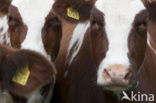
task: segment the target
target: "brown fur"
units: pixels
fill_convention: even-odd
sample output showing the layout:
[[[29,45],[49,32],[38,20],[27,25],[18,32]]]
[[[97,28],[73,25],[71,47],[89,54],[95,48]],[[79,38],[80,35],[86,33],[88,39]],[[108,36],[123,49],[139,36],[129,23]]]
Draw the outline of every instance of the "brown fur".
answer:
[[[8,22],[9,26],[9,30],[10,36],[11,46],[15,48],[18,48],[18,50],[21,46],[21,44],[24,40],[26,36],[27,31],[27,27],[23,22],[20,14],[17,8],[16,7],[11,5],[9,8],[9,15],[8,13],[9,18]]]
[[[49,55],[51,55],[52,62],[53,61],[55,61],[59,50],[60,44],[61,39],[62,35],[61,22],[60,21],[53,12],[51,9],[51,12],[49,14],[46,18],[46,20],[44,28],[42,30],[42,38],[44,45],[44,47],[46,51]]]
[[[76,24],[74,23],[70,23],[65,20],[61,21],[62,23],[62,38],[60,46],[61,45],[60,47],[59,54],[56,61],[56,65],[58,63],[63,64],[61,65],[57,65],[60,67],[61,66],[62,68],[62,65],[64,65],[66,57],[68,47],[72,36],[73,31],[76,26]],[[58,73],[60,71],[57,67]]]
[[[156,94],[156,89],[155,91],[156,83],[156,78],[155,80],[156,71],[155,69],[156,65],[155,58],[156,60],[156,55],[152,49],[148,46],[147,47],[146,56],[143,67],[140,73],[139,74],[140,85],[138,87],[139,91],[140,89],[146,93],[151,93]],[[148,24],[148,29],[147,29],[149,33],[150,42],[153,49],[156,51],[156,35],[155,37],[156,31],[156,14],[155,16],[156,10],[156,3],[155,5],[156,1],[154,0],[152,0],[152,3],[147,6],[149,7],[148,10],[150,15]],[[142,78],[144,78],[143,82],[142,79]]]
[[[146,48],[147,30],[147,21],[148,13],[145,9],[144,11],[140,12],[136,17],[133,24],[134,28],[133,28],[129,37],[129,51],[130,49],[129,56],[130,60],[133,61],[132,66],[135,69],[134,72],[139,70],[141,66],[143,63],[144,58],[145,56]]]
[[[56,58],[56,63],[55,63],[58,74],[57,75],[56,82],[60,83],[61,82],[63,77],[62,77],[66,68],[65,69],[66,63],[65,65],[66,60],[66,56],[68,47],[72,36],[72,33],[75,27],[76,27],[76,23],[71,23],[63,19],[61,20],[62,24],[62,38],[60,46],[60,48],[57,59]],[[56,83],[53,95],[53,97],[52,101],[57,103],[60,102],[60,96],[59,98],[60,92],[60,88],[58,84]]]
[[[156,1],[154,2],[153,2],[150,4],[148,10],[149,8],[149,13],[150,19],[155,21],[156,23]]]
[[[92,54],[96,63],[97,67],[98,66],[103,58],[104,56],[105,58],[105,54],[108,49],[108,42],[105,30],[104,29],[104,25],[105,27],[103,16],[104,14],[100,12],[100,11],[95,8],[93,8],[91,18],[91,32],[90,36],[92,49]],[[103,48],[105,49],[100,49]],[[99,54],[98,56],[96,55]],[[102,45],[99,45],[100,44]]]

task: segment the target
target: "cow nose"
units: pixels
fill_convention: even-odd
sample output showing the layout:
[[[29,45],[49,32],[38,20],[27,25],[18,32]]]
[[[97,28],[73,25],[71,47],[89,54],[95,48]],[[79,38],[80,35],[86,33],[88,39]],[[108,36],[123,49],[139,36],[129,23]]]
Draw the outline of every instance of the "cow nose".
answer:
[[[132,76],[132,72],[131,68],[128,68],[122,65],[113,65],[109,67],[105,69],[104,69],[103,73],[103,77],[105,81],[105,85],[109,87],[109,89],[114,89],[112,90],[117,89],[123,89],[127,87],[128,86],[129,86]]]

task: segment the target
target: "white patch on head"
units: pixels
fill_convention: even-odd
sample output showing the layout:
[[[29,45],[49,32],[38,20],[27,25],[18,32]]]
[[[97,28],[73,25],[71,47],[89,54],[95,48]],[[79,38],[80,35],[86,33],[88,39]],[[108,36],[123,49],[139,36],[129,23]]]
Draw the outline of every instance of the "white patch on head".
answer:
[[[23,49],[28,49],[36,51],[41,53],[45,56],[49,58],[50,58],[47,54],[44,48],[44,46],[42,40],[42,30],[45,23],[45,20],[49,13],[52,8],[52,6],[54,2],[54,0],[13,0],[12,3],[13,6],[17,7],[24,23],[28,28],[28,29],[26,37],[21,46],[22,46]]]
[[[8,31],[8,25],[7,20],[8,22],[7,15],[0,17],[0,44],[4,44],[10,46],[10,37]]]
[[[101,85],[104,85],[105,83],[102,73],[103,73],[104,69],[111,65],[118,64],[124,65],[125,67],[129,67],[130,65],[129,59],[128,56],[128,39],[130,32],[132,28],[132,25],[134,21],[136,15],[140,12],[145,9],[145,8],[141,0],[97,0],[96,4],[97,9],[104,13],[105,24],[105,28],[107,37],[109,43],[108,47],[108,51],[106,52],[106,56],[102,61],[99,66],[98,70],[97,83]]]
[[[150,42],[150,38],[151,38],[149,33],[148,31],[147,38],[147,43],[148,45],[155,54],[156,54],[156,51],[152,46]]]
[[[82,23],[77,24],[77,25],[74,30],[72,36],[71,41],[70,41],[68,49],[67,54],[67,59],[70,59],[67,61],[69,65],[71,64],[74,58],[75,58],[79,51],[83,42],[84,37],[86,32],[90,25],[90,23],[91,22],[87,21]],[[70,56],[70,52],[73,47],[75,43],[76,43],[76,44],[73,50],[72,54],[70,58],[68,58]],[[67,75],[68,71],[68,69],[65,73],[65,77]]]

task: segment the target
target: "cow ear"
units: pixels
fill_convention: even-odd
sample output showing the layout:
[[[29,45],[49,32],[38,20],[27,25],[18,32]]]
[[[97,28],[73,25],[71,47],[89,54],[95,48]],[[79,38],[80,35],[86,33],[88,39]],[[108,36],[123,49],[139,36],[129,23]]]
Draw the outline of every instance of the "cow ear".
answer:
[[[91,11],[92,8],[95,2],[95,0],[56,0],[54,6],[53,5],[54,10],[56,13],[57,14],[61,17],[69,21],[73,21],[71,22],[78,21],[84,21],[88,19],[89,19]]]
[[[12,0],[0,0],[0,15],[4,15],[8,13],[8,9]]]
[[[56,73],[56,70],[54,64],[39,54],[35,52],[26,50],[20,50],[13,53],[9,54],[3,58],[2,63],[0,66],[2,75],[3,87],[4,87],[8,90],[18,95],[23,95],[21,96],[28,94],[44,85],[45,85],[51,81],[54,77]]]

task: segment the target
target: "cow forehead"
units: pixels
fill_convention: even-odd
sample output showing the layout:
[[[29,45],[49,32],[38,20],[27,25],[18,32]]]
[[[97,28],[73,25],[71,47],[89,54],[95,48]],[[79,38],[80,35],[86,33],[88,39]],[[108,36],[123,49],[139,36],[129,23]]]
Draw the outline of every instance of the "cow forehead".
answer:
[[[96,4],[95,4],[98,9],[99,10],[104,13],[105,17],[105,22],[111,23],[111,26],[118,26],[120,23],[120,27],[121,26],[125,27],[125,25],[128,26],[132,24],[135,17],[138,13],[145,9],[145,8],[142,2],[140,1],[142,0],[108,0],[110,1],[106,0],[97,0]]]
[[[26,25],[30,25],[28,24],[32,25],[32,23],[34,23],[38,22],[42,23],[50,12],[52,8],[52,6],[54,2],[54,0],[13,0],[12,3],[13,6],[17,7],[18,11],[19,11],[23,21]]]

